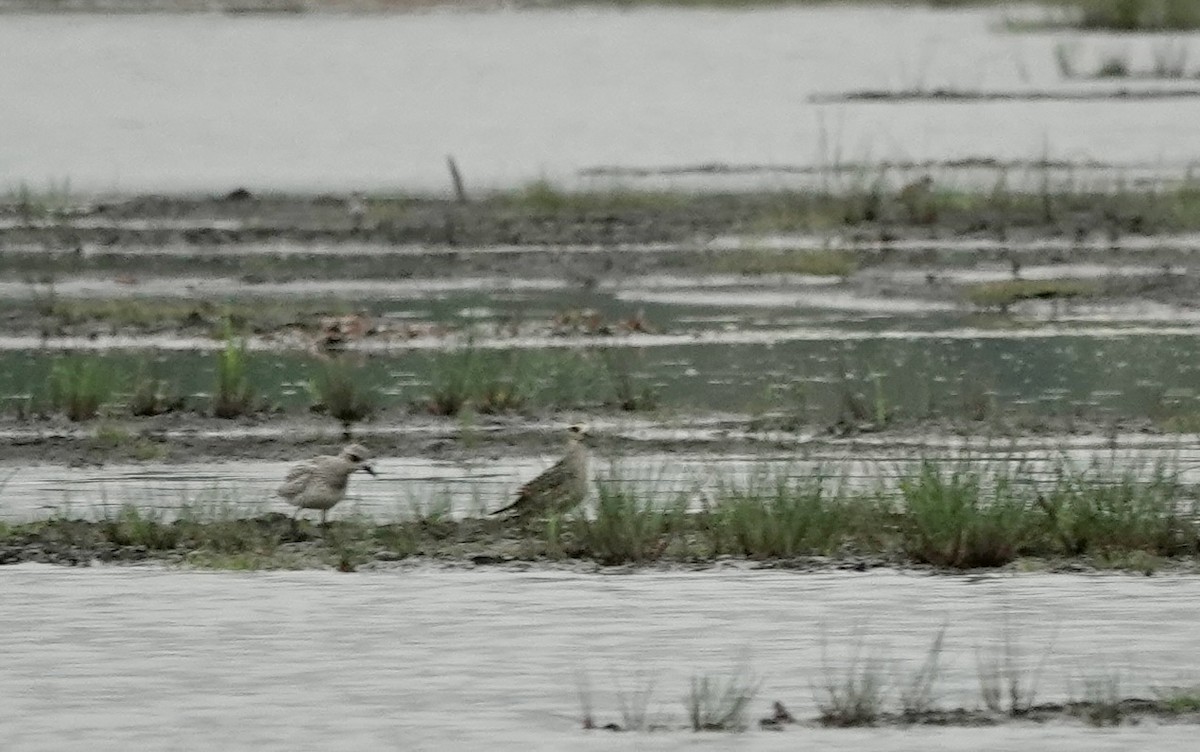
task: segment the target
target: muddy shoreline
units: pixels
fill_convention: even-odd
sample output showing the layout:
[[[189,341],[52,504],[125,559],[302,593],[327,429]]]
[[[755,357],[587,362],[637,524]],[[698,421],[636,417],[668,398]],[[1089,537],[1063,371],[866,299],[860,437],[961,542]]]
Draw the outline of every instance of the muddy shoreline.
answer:
[[[278,513],[206,522],[183,520],[168,523],[122,511],[98,521],[61,516],[28,523],[0,524],[0,565],[34,562],[69,566],[157,564],[172,567],[245,570],[276,569],[334,569],[345,572],[382,570],[404,572],[430,568],[453,569],[497,568],[512,571],[564,571],[576,573],[625,574],[640,571],[676,571],[783,570],[801,575],[836,572],[858,573],[878,569],[947,576],[1013,573],[1086,573],[1119,572],[1134,576],[1200,576],[1200,558],[1189,555],[1166,557],[1129,555],[1125,558],[1097,556],[1020,557],[999,566],[957,567],[930,565],[900,550],[869,552],[842,551],[835,554],[755,557],[712,553],[668,553],[664,543],[635,560],[617,560],[603,551],[590,551],[584,541],[549,539],[537,523],[524,526],[511,520],[489,518],[452,520],[434,516],[405,522],[374,525],[357,521],[332,521],[326,526]]]

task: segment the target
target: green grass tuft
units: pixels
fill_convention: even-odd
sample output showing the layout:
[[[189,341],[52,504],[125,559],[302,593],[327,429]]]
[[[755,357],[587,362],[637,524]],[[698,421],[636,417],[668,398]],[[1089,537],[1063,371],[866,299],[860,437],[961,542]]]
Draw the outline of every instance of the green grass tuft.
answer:
[[[576,517],[574,541],[577,553],[605,564],[640,563],[659,559],[666,548],[684,513],[682,503],[665,508],[617,483],[597,483],[598,499],[594,518]]]
[[[1200,713],[1200,685],[1187,686],[1164,687],[1155,689],[1155,696],[1160,706],[1170,713],[1175,714],[1187,714]]]
[[[952,568],[997,567],[1013,561],[1025,546],[1031,526],[1029,502],[1014,489],[1011,478],[1002,472],[988,478],[988,487],[978,472],[956,467],[948,470],[925,461],[917,471],[900,479],[899,487],[904,505],[903,544],[907,553],[917,561]]]
[[[1073,0],[1072,4],[1077,14],[1074,25],[1080,29],[1130,32],[1147,31],[1186,31],[1200,28],[1200,5],[1192,0]]]
[[[1090,280],[1061,279],[1057,280],[1027,280],[1015,279],[995,282],[982,283],[969,286],[965,289],[965,297],[971,304],[983,308],[997,308],[1003,310],[1014,304],[1025,300],[1091,297],[1099,295],[1102,289],[1100,283]]]
[[[146,365],[142,364],[135,375],[133,387],[128,400],[128,407],[130,414],[136,417],[146,417],[169,413],[182,409],[184,400],[170,388],[167,382],[154,376]]]
[[[720,488],[708,512],[710,532],[715,550],[731,555],[762,559],[785,558],[832,552],[850,535],[855,515],[846,498],[827,488],[826,480],[820,476],[796,479],[781,473],[773,476],[755,476],[744,486],[729,485]]]
[[[117,378],[102,359],[94,357],[68,357],[56,360],[52,365],[49,378],[51,405],[60,410],[71,420],[77,422],[93,419],[99,414],[100,409],[110,398],[115,390]]]
[[[854,254],[844,251],[813,249],[788,249],[778,250],[762,248],[750,248],[721,254],[713,262],[714,271],[752,275],[779,274],[798,274],[822,276],[849,276],[858,269],[858,261]]]
[[[342,359],[336,358],[319,364],[317,373],[307,385],[312,399],[312,410],[330,415],[347,427],[351,424],[367,419],[375,411],[377,398],[374,390],[362,384],[364,369],[355,367]]]
[[[1194,502],[1187,507],[1181,506],[1187,495],[1175,475],[1158,465],[1147,480],[1138,480],[1130,472],[1114,478],[1089,476],[1088,472],[1059,468],[1054,488],[1037,498],[1038,506],[1046,513],[1051,530],[1067,556],[1091,555],[1106,556],[1121,552],[1138,551],[1161,556],[1169,556],[1193,554],[1200,550],[1200,538],[1192,521],[1196,511]]]
[[[232,326],[227,325],[224,346],[217,356],[217,378],[212,400],[213,414],[219,418],[235,418],[255,411],[254,392],[249,380],[247,369],[247,352],[245,339],[233,335]]]

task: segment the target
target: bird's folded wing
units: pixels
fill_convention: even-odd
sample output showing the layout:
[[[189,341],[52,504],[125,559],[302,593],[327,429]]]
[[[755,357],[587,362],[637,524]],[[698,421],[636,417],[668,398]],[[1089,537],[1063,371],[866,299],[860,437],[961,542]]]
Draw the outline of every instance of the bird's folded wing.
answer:
[[[315,470],[315,466],[310,463],[302,463],[290,469],[283,483],[277,490],[277,495],[287,498],[293,497],[299,494],[308,483]]]
[[[569,475],[566,461],[564,459],[527,483],[520,489],[520,496],[524,498],[546,494],[564,485]]]

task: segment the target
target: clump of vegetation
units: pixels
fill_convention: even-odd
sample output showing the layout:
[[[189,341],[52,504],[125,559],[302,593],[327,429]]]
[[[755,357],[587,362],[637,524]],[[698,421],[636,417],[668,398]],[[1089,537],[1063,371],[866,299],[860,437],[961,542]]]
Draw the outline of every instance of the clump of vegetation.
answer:
[[[171,389],[167,382],[152,375],[144,363],[139,369],[135,377],[133,387],[128,400],[128,407],[131,414],[136,417],[143,417],[159,415],[179,410],[183,407],[183,399]]]
[[[213,414],[219,418],[235,418],[255,411],[254,391],[248,376],[247,347],[245,339],[234,335],[231,327],[227,326],[224,345],[217,355],[216,369],[217,375],[212,401]]]
[[[944,625],[935,635],[924,660],[918,670],[900,687],[899,697],[902,716],[911,719],[925,716],[934,710],[936,687],[940,677],[942,655],[946,630]]]
[[[1075,78],[1078,74],[1077,56],[1079,47],[1077,43],[1059,42],[1054,45],[1054,56],[1057,67],[1061,76],[1068,79]]]
[[[431,378],[431,393],[428,400],[428,409],[435,415],[456,415],[469,408],[477,412],[492,414],[518,411],[528,404],[537,391],[535,371],[527,367],[527,354],[520,351],[500,351],[480,350],[469,344],[464,348],[439,355],[435,360]]]
[[[1200,685],[1187,686],[1163,687],[1154,689],[1157,703],[1166,711],[1173,714],[1187,714],[1200,713]]]
[[[100,357],[67,357],[55,361],[50,370],[50,401],[54,408],[61,410],[72,421],[83,421],[96,418],[103,403],[108,401],[115,389],[116,377]]]
[[[618,711],[621,719],[622,729],[632,731],[646,731],[652,728],[649,711],[650,705],[656,686],[653,679],[644,682],[629,694],[618,684],[617,691]]]
[[[823,249],[785,249],[749,248],[733,252],[723,253],[713,261],[715,271],[752,275],[777,274],[798,274],[824,276],[849,276],[858,269],[858,261],[855,255],[846,251]]]
[[[474,385],[475,351],[471,346],[439,355],[434,360],[430,387],[431,391],[427,404],[429,412],[436,415],[451,416],[459,414],[468,406],[473,394]]]
[[[1169,41],[1153,47],[1153,62],[1151,74],[1154,78],[1167,79],[1179,79],[1187,76],[1187,69],[1188,47],[1184,44],[1178,44]]]
[[[317,373],[308,385],[314,411],[325,413],[342,423],[347,432],[350,425],[368,418],[376,409],[376,397],[373,390],[363,385],[363,369],[354,367],[343,359],[336,358],[319,364]]]
[[[1024,716],[1034,707],[1041,678],[1053,645],[1052,641],[1046,645],[1036,665],[1031,668],[1025,664],[1021,649],[1017,644],[1009,624],[1005,622],[1003,630],[1002,640],[999,646],[993,645],[986,650],[980,649],[976,656],[981,696],[985,707],[995,715]]]
[[[123,505],[114,513],[100,521],[100,533],[106,541],[118,546],[140,546],[153,551],[173,550],[183,541],[182,526],[168,522],[162,510],[152,509],[142,509],[133,505]]]
[[[581,709],[581,727],[587,730],[602,729],[611,731],[642,732],[667,728],[664,724],[655,722],[650,713],[650,704],[656,688],[656,682],[639,677],[638,687],[631,692],[626,692],[621,683],[617,682],[616,692],[617,708],[621,723],[609,723],[602,726],[598,725],[594,712],[594,701],[590,677],[584,672],[580,672],[577,677],[577,694]]]
[[[682,501],[668,507],[664,507],[618,483],[597,483],[598,499],[594,517],[579,516],[575,520],[575,551],[606,564],[640,563],[660,559],[669,542],[670,536],[677,528],[684,513]]]
[[[862,658],[860,644],[855,649],[848,664],[840,676],[832,677],[827,666],[825,672],[827,676],[823,696],[817,703],[821,724],[828,726],[850,727],[874,725],[881,714],[886,697],[886,677],[882,662],[875,657]]]
[[[692,731],[741,731],[746,728],[748,707],[756,695],[761,685],[758,679],[743,669],[723,679],[707,675],[692,676],[688,694],[685,699],[685,707]]]
[[[297,532],[285,516],[249,519],[241,517],[228,503],[193,500],[173,512],[128,504],[107,510],[94,521],[58,517],[8,528],[0,539],[39,543],[48,550],[70,554],[63,560],[78,564],[80,555],[106,560],[133,560],[155,558],[186,562],[195,566],[244,569],[275,568],[282,566],[312,566],[312,561],[276,558],[279,545],[286,539],[296,539]]]
[[[1097,78],[1125,78],[1130,76],[1132,70],[1128,59],[1123,55],[1116,53],[1112,53],[1103,58],[1095,74]]]
[[[612,348],[606,348],[599,353],[614,396],[608,402],[622,410],[630,412],[652,410],[658,406],[659,396],[655,388],[636,374],[629,353]]]
[[[1096,281],[1067,279],[1053,280],[1031,280],[1015,279],[1002,281],[976,284],[965,288],[965,298],[974,305],[983,308],[995,308],[1004,311],[1014,304],[1024,300],[1041,299],[1059,299],[1097,296],[1101,291],[1101,285]]]
[[[1126,715],[1123,705],[1122,678],[1119,673],[1112,672],[1101,675],[1089,676],[1083,680],[1083,702],[1076,706],[1078,712],[1089,725],[1100,727],[1120,726]]]
[[[68,178],[60,182],[49,182],[44,190],[36,190],[24,181],[9,189],[5,203],[26,223],[63,214],[70,208],[72,200],[70,182]]]
[[[1075,26],[1082,29],[1117,31],[1185,31],[1200,28],[1200,7],[1192,0],[1071,0],[1076,13]]]
[[[713,549],[723,553],[760,559],[796,557],[802,555],[827,553],[836,549],[851,531],[856,515],[839,491],[829,489],[827,480],[819,474],[798,480],[782,474],[772,477],[754,477],[745,486],[731,485],[721,487],[707,512],[707,529],[713,539]]]
[[[541,408],[577,407],[600,404],[605,401],[604,369],[596,367],[594,353],[554,349],[539,351],[514,350],[504,351],[480,349],[469,344],[462,348],[436,355],[432,364],[429,392],[423,404],[432,413],[438,415],[456,415],[468,411],[486,414],[502,414]],[[654,397],[653,391],[642,387],[631,377],[625,397],[633,401],[633,408],[640,409]]]
[[[1038,505],[1047,515],[1051,530],[1060,543],[1065,554],[1075,556],[1088,554],[1107,556],[1118,552],[1137,551],[1163,556],[1196,553],[1197,539],[1192,521],[1195,510],[1181,506],[1180,500],[1186,496],[1176,476],[1160,465],[1153,469],[1148,480],[1138,480],[1130,473],[1096,482],[1087,477],[1086,473],[1060,467],[1053,488],[1036,498]]]
[[[1029,505],[1015,490],[1009,477],[1002,473],[991,476],[986,489],[978,472],[957,468],[947,470],[924,461],[919,470],[901,479],[899,485],[904,504],[903,542],[906,550],[915,560],[952,568],[994,567],[1003,565],[1015,559],[1025,543],[1030,525]]]

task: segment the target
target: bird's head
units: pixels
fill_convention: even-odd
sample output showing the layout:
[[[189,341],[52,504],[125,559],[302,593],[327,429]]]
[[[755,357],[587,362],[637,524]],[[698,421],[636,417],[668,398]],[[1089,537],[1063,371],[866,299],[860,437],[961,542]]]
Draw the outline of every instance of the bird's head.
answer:
[[[341,456],[355,465],[357,469],[363,470],[374,476],[378,475],[370,463],[372,456],[369,450],[359,444],[350,444],[342,449]]]

